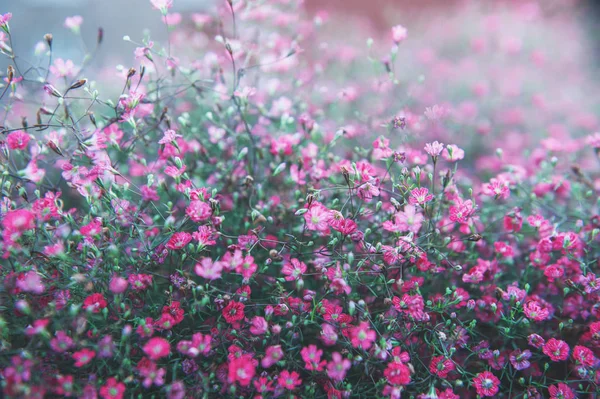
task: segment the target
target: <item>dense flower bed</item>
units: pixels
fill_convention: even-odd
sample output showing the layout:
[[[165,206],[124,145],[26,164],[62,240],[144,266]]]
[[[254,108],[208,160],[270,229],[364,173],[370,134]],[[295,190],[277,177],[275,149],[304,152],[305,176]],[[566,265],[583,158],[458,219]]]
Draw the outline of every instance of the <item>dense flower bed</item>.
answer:
[[[414,39],[400,24],[385,38],[350,47],[352,35],[326,36],[327,14],[308,20],[294,0],[225,2],[212,14],[171,14],[172,0],[150,0],[169,30],[168,44],[126,37],[135,47],[136,67],[119,69],[116,77],[88,69],[102,45],[104,32],[99,30],[95,49],[78,64],[53,53],[50,33],[36,48],[40,62],[29,63],[12,53],[11,14],[0,15],[0,49],[10,62],[0,97],[5,110],[1,131],[1,273],[0,366],[4,396],[29,398],[58,396],[90,398],[168,397],[435,398],[591,398],[600,392],[600,275],[598,271],[600,216],[598,210],[600,136],[593,90],[578,90],[586,80],[571,30],[535,23],[541,10],[534,5],[498,10],[470,26],[449,18],[436,48],[423,46],[429,38]],[[556,39],[550,48],[523,39],[534,36],[530,29]],[[65,27],[79,36],[82,17],[66,19]],[[511,33],[501,29],[510,20]],[[468,8],[463,15],[480,15]]]

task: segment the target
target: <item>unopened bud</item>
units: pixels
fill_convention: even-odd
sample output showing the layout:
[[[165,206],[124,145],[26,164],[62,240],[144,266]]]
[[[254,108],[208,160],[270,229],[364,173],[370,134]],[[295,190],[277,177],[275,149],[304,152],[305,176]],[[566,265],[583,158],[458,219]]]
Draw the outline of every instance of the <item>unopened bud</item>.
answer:
[[[50,33],[44,35],[44,39],[48,45],[50,49],[52,49],[53,35]]]
[[[100,27],[98,28],[97,39],[97,43],[99,46],[102,42],[104,37],[104,31],[102,27]]]
[[[80,79],[71,85],[68,90],[72,90],[77,89],[83,86],[87,83],[87,79]]]
[[[92,124],[96,127],[97,127],[97,124],[96,119],[94,113],[90,111],[89,113],[88,111],[88,116]]]
[[[62,97],[62,94],[53,86],[49,84],[45,84],[43,88],[46,93],[55,97],[60,98]]]
[[[7,69],[7,79],[9,84],[11,83],[14,77],[14,69],[12,65],[9,65]]]

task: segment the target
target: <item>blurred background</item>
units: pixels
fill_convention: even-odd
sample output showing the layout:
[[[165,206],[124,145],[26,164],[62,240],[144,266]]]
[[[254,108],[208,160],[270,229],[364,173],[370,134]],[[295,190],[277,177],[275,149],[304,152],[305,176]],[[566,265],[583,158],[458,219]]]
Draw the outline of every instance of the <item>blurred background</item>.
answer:
[[[10,23],[14,39],[14,46],[17,54],[25,55],[32,52],[35,45],[47,33],[52,33],[54,37],[54,49],[64,58],[77,59],[82,53],[81,48],[74,47],[72,37],[64,26],[65,18],[76,15],[83,16],[82,35],[90,47],[94,46],[98,26],[104,28],[104,44],[111,49],[111,55],[122,56],[131,55],[132,45],[123,41],[123,36],[140,37],[143,29],[151,29],[154,39],[164,39],[167,33],[158,13],[150,7],[149,0],[0,0],[0,13],[10,12],[14,15]],[[213,4],[214,0],[176,0],[173,12],[203,11]]]
[[[149,6],[149,0],[0,0],[0,13],[10,12],[14,15],[11,24],[15,40],[14,47],[18,54],[24,55],[28,52],[32,52],[35,45],[47,33],[54,33],[54,48],[65,58],[75,58],[82,54],[82,49],[73,46],[72,39],[64,25],[65,17],[79,15],[83,17],[82,37],[93,47],[97,27],[103,27],[105,44],[111,48],[111,56],[131,55],[132,46],[122,40],[123,36],[139,37],[145,29],[149,29],[156,40],[164,39],[167,33],[158,13]],[[484,7],[496,7],[500,2],[512,6],[526,6],[533,4],[540,8],[546,18],[555,18],[565,13],[574,19],[581,29],[585,30],[589,45],[600,60],[600,0],[387,0],[304,0],[305,10],[312,16],[327,14],[328,18],[346,25],[357,24],[376,35],[386,32],[396,23],[401,23],[409,28],[426,30],[432,15],[451,15],[466,4],[471,3]],[[214,4],[226,0],[175,0],[171,12],[186,13],[207,11]]]

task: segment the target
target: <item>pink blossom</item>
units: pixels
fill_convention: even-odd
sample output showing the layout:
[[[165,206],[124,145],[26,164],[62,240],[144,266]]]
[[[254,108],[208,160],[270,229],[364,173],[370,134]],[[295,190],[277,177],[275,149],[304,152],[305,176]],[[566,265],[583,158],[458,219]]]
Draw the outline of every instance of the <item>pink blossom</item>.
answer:
[[[194,270],[197,275],[206,279],[211,280],[215,280],[221,278],[221,274],[223,269],[223,263],[219,261],[213,261],[209,258],[202,258],[199,263],[196,264]]]
[[[22,130],[18,130],[10,133],[6,138],[6,142],[9,148],[13,150],[22,150],[26,149],[28,144],[30,140],[30,136]]]
[[[407,29],[401,25],[397,25],[392,28],[392,35],[393,41],[397,44],[398,44],[403,41],[407,38]]]
[[[342,355],[338,352],[334,352],[332,355],[332,359],[327,365],[327,373],[328,377],[335,381],[343,381],[345,377],[347,372],[351,367],[351,361],[342,357]]]
[[[433,195],[429,194],[429,192],[427,188],[422,187],[420,188],[416,188],[411,191],[411,194],[409,198],[409,203],[413,205],[417,204],[422,205],[423,205],[427,202],[431,201],[433,199]]]
[[[83,23],[83,17],[76,15],[77,16],[67,17],[64,22],[64,27],[70,29],[75,32],[78,32],[82,23]]]
[[[41,294],[45,291],[45,287],[40,276],[37,272],[32,270],[24,274],[23,278],[17,280],[17,287],[24,291],[24,292],[28,292],[37,294]]]
[[[439,141],[435,141],[432,143],[427,143],[425,146],[425,150],[431,157],[436,158],[441,154],[444,149],[444,145],[443,144],[438,142]]]

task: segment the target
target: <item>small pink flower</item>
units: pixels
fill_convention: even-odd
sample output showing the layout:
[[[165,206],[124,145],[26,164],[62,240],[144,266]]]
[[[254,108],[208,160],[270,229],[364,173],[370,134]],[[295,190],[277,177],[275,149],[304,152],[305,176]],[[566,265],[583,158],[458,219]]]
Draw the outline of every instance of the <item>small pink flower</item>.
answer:
[[[9,24],[8,23],[12,17],[12,13],[7,13],[3,14],[0,14],[0,27],[5,27]]]
[[[167,243],[166,246],[168,249],[175,250],[179,250],[185,247],[192,239],[192,234],[185,232],[178,232],[173,234],[173,235]]]
[[[478,395],[484,397],[493,397],[498,393],[500,381],[495,375],[488,371],[480,373],[473,379],[473,384],[475,387]]]
[[[154,9],[160,10],[163,14],[167,14],[167,10],[171,8],[173,4],[173,0],[150,0],[150,2]]]
[[[120,294],[124,292],[127,288],[128,284],[127,280],[117,275],[114,275],[111,280],[109,285],[109,289],[114,293],[116,294]]]
[[[26,273],[22,278],[17,280],[17,287],[23,291],[37,294],[41,294],[45,291],[45,287],[40,276],[37,272],[32,270]]]
[[[250,331],[253,335],[261,335],[265,334],[268,330],[269,325],[267,321],[262,317],[258,316],[252,317]]]
[[[264,368],[268,368],[272,367],[275,363],[279,362],[284,356],[284,353],[280,345],[273,346],[269,346],[266,350],[265,355],[261,361],[261,366]]]
[[[165,174],[174,178],[180,177],[185,172],[187,168],[186,165],[182,165],[181,169],[176,167],[177,166],[170,165],[165,168]]]
[[[153,360],[157,360],[161,358],[166,357],[170,355],[170,344],[166,339],[159,337],[152,338],[144,345],[143,350],[148,357]]]
[[[401,25],[397,25],[392,28],[392,35],[393,41],[397,44],[398,44],[403,41],[407,38],[407,29]]]
[[[334,352],[332,355],[332,359],[327,365],[327,375],[333,380],[338,382],[344,380],[347,372],[351,367],[352,365],[351,361],[342,357],[342,355],[338,352]]]
[[[55,76],[60,78],[63,77],[71,77],[75,75],[75,66],[72,60],[64,60],[61,58],[59,58],[54,61],[53,65],[49,67],[50,72]]]
[[[453,145],[447,145],[447,147],[443,150],[442,155],[442,157],[446,160],[451,162],[458,161],[464,159],[465,154],[464,150],[463,150],[457,146],[452,144]]]
[[[546,343],[543,347],[543,353],[550,357],[552,361],[558,362],[559,361],[563,361],[567,359],[569,355],[569,348],[568,344],[564,341],[555,339],[556,338],[552,338],[546,342]]]
[[[212,211],[211,207],[208,203],[198,200],[192,200],[189,205],[186,209],[186,214],[192,221],[196,222],[200,222],[208,219],[212,216]]]
[[[288,281],[292,281],[299,280],[302,276],[302,274],[306,272],[307,266],[302,262],[297,259],[293,258],[288,262],[284,263],[282,270],[282,274],[286,275],[285,280]]]
[[[204,278],[208,280],[213,280],[220,279],[223,268],[223,263],[219,261],[214,261],[211,259],[206,257],[201,259],[199,263],[196,264],[194,270],[197,275]]]
[[[76,15],[77,16],[68,17],[65,19],[64,26],[65,27],[72,30],[74,32],[78,32],[82,23],[83,23],[83,17]]]
[[[21,130],[17,130],[9,134],[6,138],[6,142],[9,148],[13,150],[22,150],[26,149],[28,144],[30,140],[30,136],[25,132]]]
[[[429,194],[429,192],[427,188],[426,188],[420,187],[422,188],[416,188],[411,191],[411,195],[409,198],[409,203],[413,205],[417,204],[419,205],[423,205],[427,202],[431,201],[433,199],[433,195]]]
[[[81,350],[76,352],[72,354],[72,356],[75,361],[75,367],[79,367],[78,368],[82,367],[90,362],[96,356],[96,352],[92,350],[85,348]]]
[[[369,322],[362,321],[358,326],[352,328],[350,333],[351,339],[351,343],[354,348],[360,348],[366,351],[370,349],[377,337],[376,332],[370,328]]]
[[[305,369],[311,371],[322,371],[327,362],[325,360],[321,361],[321,358],[323,354],[322,350],[318,349],[316,345],[310,345],[304,348],[300,351],[302,358],[305,362]]]
[[[436,158],[441,154],[444,149],[444,145],[443,144],[438,142],[439,141],[435,141],[432,143],[427,143],[424,148],[425,150],[431,157]]]
[[[298,377],[300,377],[298,373],[294,371],[290,372],[284,369],[279,375],[277,379],[277,383],[282,387],[288,390],[293,390],[302,384],[302,380]]]
[[[178,138],[183,136],[181,135],[176,133],[175,130],[169,129],[170,130],[166,130],[163,134],[163,138],[160,139],[158,143],[161,144],[169,144],[175,141]]]

